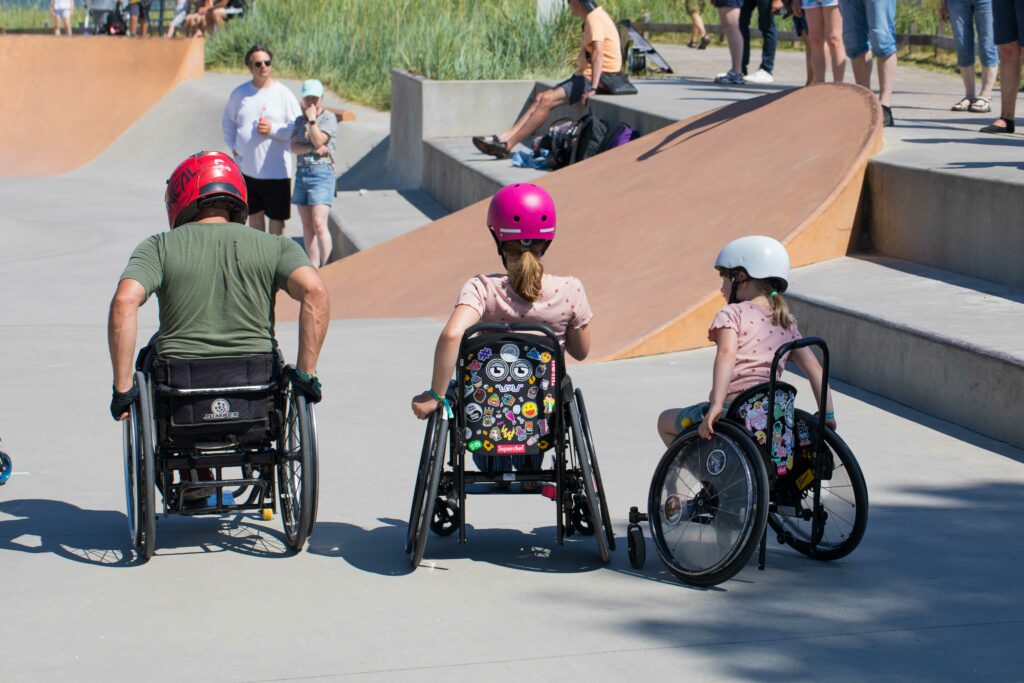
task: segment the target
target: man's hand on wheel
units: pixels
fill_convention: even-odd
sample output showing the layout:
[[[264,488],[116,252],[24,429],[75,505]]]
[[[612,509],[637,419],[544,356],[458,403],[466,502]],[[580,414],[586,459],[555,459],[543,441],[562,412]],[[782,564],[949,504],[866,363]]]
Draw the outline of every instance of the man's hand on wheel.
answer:
[[[293,367],[288,367],[287,374],[289,380],[295,389],[303,393],[309,403],[319,403],[322,399],[322,391],[321,384],[315,373],[311,374],[302,373]]]
[[[118,392],[115,386],[112,389],[112,400],[110,406],[111,415],[115,421],[122,421],[128,419],[130,414],[129,410],[131,406],[139,397],[139,390],[137,384],[133,383],[132,387],[127,392]]]

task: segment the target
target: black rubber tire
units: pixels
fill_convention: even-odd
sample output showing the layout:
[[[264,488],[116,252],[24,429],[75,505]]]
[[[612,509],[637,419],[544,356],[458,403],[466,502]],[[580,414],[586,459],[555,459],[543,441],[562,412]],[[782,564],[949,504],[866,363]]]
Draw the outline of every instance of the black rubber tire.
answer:
[[[419,514],[422,510],[423,502],[422,498],[424,490],[423,482],[428,475],[430,462],[430,456],[436,432],[442,417],[436,412],[426,420],[426,428],[419,461],[407,528],[407,534],[404,552],[408,556],[412,551],[416,536],[416,531],[419,526]]]
[[[570,421],[571,437],[571,444],[579,463],[583,482],[583,490],[589,510],[591,528],[598,547],[598,552],[602,563],[607,564],[610,560],[610,553],[604,526],[600,500],[596,491],[596,481],[591,457],[581,419],[578,405],[575,395],[568,405]]]
[[[629,561],[632,567],[639,570],[644,567],[646,560],[646,545],[642,529],[639,525],[630,525],[627,529],[627,550]]]
[[[316,449],[316,440],[313,432],[315,419],[304,395],[287,387],[285,391],[285,419],[278,445],[277,468],[279,507],[287,545],[296,552],[301,551],[312,532],[316,514],[318,489],[318,459]]]
[[[410,555],[410,561],[413,569],[417,568],[422,561],[426,547],[435,504],[439,499],[437,493],[444,461],[446,443],[448,435],[448,420],[439,411],[430,419],[439,421],[434,432],[429,455],[428,469],[420,490],[421,504],[418,514],[414,512],[415,520],[415,534]]]
[[[129,418],[124,427],[125,490],[130,539],[133,546],[143,560],[149,560],[155,552],[155,460],[153,432],[153,420],[147,379],[143,373],[136,371],[135,380],[139,389],[139,399],[131,406]]]
[[[575,393],[583,427],[592,461],[597,489],[600,502],[603,523],[606,535],[609,551],[615,551],[616,545],[614,531],[604,488],[597,456],[594,448],[592,435],[586,407],[581,389],[577,388]]]
[[[662,457],[652,479],[648,504],[648,516],[656,549],[667,568],[683,582],[703,586],[716,585],[730,579],[744,567],[761,540],[766,528],[768,504],[768,477],[759,449],[744,429],[722,419],[715,426],[715,433],[708,442],[699,438],[696,425],[680,434]],[[675,522],[663,518],[662,492],[675,465],[673,485],[681,481],[692,495],[684,506],[677,491],[665,500],[675,498],[679,517]],[[722,544],[716,541],[710,558],[699,562],[692,558],[706,548],[703,537],[705,527],[709,527],[709,533],[734,531],[732,540],[727,539],[728,547],[721,551]],[[689,511],[689,516],[674,543],[666,538],[666,527],[676,528],[683,520],[685,511]],[[716,475],[709,471],[708,464],[717,450],[722,452],[721,468]],[[743,484],[732,496],[734,510],[726,510],[719,496]],[[682,476],[684,469],[699,489],[695,491]],[[720,479],[730,461],[737,463]],[[685,536],[689,536],[687,545],[678,549]],[[721,520],[733,520],[730,525]]]
[[[776,513],[769,514],[768,521],[773,531],[782,538],[786,544],[803,554],[824,561],[840,559],[854,551],[861,541],[866,530],[869,507],[867,487],[859,464],[847,445],[835,432],[826,426],[824,437],[825,444],[835,456],[834,469],[831,480],[821,482],[822,488],[821,502],[826,515],[823,537],[812,554],[810,539],[811,522]],[[815,430],[819,419],[803,411],[797,411],[797,420],[804,420]],[[805,489],[805,500],[812,506],[812,484]]]
[[[459,529],[459,512],[457,503],[449,499],[442,499],[439,506],[435,501],[435,507],[430,526],[431,531],[437,535],[443,537],[449,536],[454,533]]]

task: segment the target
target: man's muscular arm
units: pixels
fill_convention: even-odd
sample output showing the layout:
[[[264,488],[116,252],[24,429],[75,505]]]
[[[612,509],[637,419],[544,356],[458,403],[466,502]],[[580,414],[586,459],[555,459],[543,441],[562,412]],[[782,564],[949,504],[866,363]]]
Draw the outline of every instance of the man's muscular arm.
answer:
[[[137,315],[139,307],[146,302],[146,291],[139,282],[131,279],[125,279],[120,281],[110,306],[108,321],[108,343],[113,372],[113,385],[116,392],[122,393],[129,392],[133,387],[133,360],[137,330]],[[126,419],[127,412],[118,415],[114,414],[116,419]]]
[[[293,271],[287,282],[287,292],[292,298],[300,303],[299,328],[299,348],[296,366],[300,372],[311,374],[316,371],[318,357],[326,335],[330,314],[330,304],[328,292],[317,270],[310,266],[302,266]]]

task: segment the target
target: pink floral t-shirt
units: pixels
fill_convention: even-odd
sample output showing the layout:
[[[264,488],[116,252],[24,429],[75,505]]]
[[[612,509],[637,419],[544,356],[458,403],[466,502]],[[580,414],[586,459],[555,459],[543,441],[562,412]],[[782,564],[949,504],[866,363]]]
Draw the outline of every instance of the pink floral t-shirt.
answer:
[[[753,302],[741,302],[727,305],[718,312],[709,329],[708,336],[710,341],[717,342],[719,329],[728,328],[736,331],[738,339],[737,353],[732,377],[726,395],[730,398],[749,388],[768,381],[772,360],[777,349],[786,343],[802,337],[795,323],[784,329],[773,324],[771,310]],[[780,361],[777,377],[781,377],[788,355]]]
[[[530,302],[520,296],[511,286],[507,275],[480,275],[470,278],[464,285],[455,305],[468,305],[480,314],[482,322],[534,322],[544,324],[552,328],[563,348],[568,328],[579,329],[589,324],[593,316],[583,285],[577,278],[570,276],[565,277],[548,274],[543,275],[541,292],[536,301]]]

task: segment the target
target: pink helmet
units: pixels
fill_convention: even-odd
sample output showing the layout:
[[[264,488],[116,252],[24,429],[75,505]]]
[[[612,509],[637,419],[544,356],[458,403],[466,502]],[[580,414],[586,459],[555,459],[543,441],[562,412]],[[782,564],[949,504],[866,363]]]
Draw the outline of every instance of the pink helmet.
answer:
[[[532,183],[519,183],[503,187],[493,196],[488,209],[487,224],[498,242],[504,242],[516,240],[535,240],[552,241],[556,233],[556,212],[554,202],[546,190]]]

